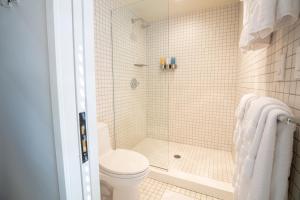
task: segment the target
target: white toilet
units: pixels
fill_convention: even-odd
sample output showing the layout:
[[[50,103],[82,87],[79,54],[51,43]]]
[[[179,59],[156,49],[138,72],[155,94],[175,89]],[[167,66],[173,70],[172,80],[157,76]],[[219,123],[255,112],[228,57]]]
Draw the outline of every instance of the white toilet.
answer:
[[[113,200],[139,200],[139,192],[138,187],[142,180],[148,175],[149,171],[149,163],[148,159],[144,156],[136,152],[130,150],[120,149],[113,150],[111,146],[108,127],[105,123],[98,123],[98,137],[100,169],[100,179],[101,179],[109,184],[113,187]]]

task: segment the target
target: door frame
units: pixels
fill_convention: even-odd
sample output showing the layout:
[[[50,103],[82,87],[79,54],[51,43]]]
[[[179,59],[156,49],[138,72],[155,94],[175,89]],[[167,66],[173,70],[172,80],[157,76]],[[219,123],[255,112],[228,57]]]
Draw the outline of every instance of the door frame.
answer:
[[[58,179],[58,184],[61,200],[77,200],[86,199],[83,195],[84,180],[81,171],[81,159],[80,142],[78,132],[76,101],[76,90],[75,69],[74,35],[76,34],[73,30],[73,23],[83,23],[85,60],[86,78],[86,102],[87,106],[86,111],[88,113],[87,124],[89,135],[88,141],[90,166],[90,176],[92,200],[100,200],[100,187],[98,165],[97,134],[96,123],[96,109],[94,51],[94,30],[93,26],[94,18],[94,8],[93,1],[75,0],[46,0],[48,46],[49,62],[50,85],[52,106],[52,111],[56,156]],[[82,1],[82,22],[75,22],[74,19],[73,5],[74,1]]]

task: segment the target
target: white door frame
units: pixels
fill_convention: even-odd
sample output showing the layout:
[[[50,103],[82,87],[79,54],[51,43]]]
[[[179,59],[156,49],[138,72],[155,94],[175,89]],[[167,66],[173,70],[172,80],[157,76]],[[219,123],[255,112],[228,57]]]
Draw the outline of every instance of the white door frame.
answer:
[[[92,200],[100,200],[100,187],[99,166],[98,143],[97,118],[96,109],[97,111],[96,104],[96,84],[95,79],[96,81],[95,66],[95,55],[94,24],[94,1],[92,0],[86,1],[88,0],[83,0],[83,7],[84,41],[85,57],[86,69],[86,94],[87,108],[87,112],[89,116],[88,120],[89,134],[89,140],[90,168],[92,191]]]
[[[100,200],[100,194],[97,147],[96,116],[96,106],[94,60],[94,47],[93,14],[94,10],[93,5],[93,1],[77,0],[46,0],[47,20],[48,47],[49,51],[49,62],[50,82],[52,103],[53,121],[58,177],[60,196],[60,200],[80,200],[85,199],[83,195],[84,193],[83,187],[85,179],[82,178],[81,169],[81,152],[79,146],[80,142],[79,139],[78,130],[76,92],[75,67],[74,37],[76,34],[73,30],[73,23],[83,23],[83,34],[85,57],[86,83],[86,97],[88,118],[87,122],[89,141],[90,179],[92,187],[91,190],[92,196],[92,200]],[[74,18],[73,5],[75,1],[82,1],[82,22],[74,22]]]

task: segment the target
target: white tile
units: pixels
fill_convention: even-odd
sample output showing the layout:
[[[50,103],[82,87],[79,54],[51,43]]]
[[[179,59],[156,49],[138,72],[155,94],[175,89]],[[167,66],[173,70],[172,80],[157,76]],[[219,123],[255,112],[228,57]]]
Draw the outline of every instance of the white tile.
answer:
[[[153,22],[147,30],[147,61],[150,65],[147,72],[148,89],[147,92],[147,136],[153,138],[217,149],[230,151],[232,147],[232,134],[234,126],[234,117],[236,81],[238,60],[238,49],[239,27],[238,23],[239,11],[239,7],[237,3],[223,7],[202,10],[194,13],[181,16],[172,17],[168,20],[162,20]],[[173,72],[161,72],[158,65],[159,57],[168,55],[177,57],[178,69]]]
[[[175,192],[167,190],[166,190],[163,195],[162,199],[160,200],[193,200],[193,199],[182,194]]]
[[[219,200],[216,198],[212,197],[202,194],[188,190],[174,186],[174,185],[167,184],[150,178],[146,178],[142,183],[140,187],[140,199],[143,200],[166,200],[168,199],[163,199],[163,197],[166,191],[168,192],[172,192],[177,193],[178,196],[182,196],[186,199],[179,199],[182,200],[188,199],[197,200],[209,200],[207,199],[214,200]],[[171,200],[175,200],[177,199],[173,199]]]
[[[152,166],[158,166],[170,170],[174,170],[179,171],[197,176],[210,178],[218,181],[227,182],[231,183],[234,169],[234,165],[231,152],[189,145],[171,142],[164,141],[151,138],[146,138],[138,144],[132,149],[144,155],[149,159]],[[179,160],[173,157],[178,154],[182,157]]]

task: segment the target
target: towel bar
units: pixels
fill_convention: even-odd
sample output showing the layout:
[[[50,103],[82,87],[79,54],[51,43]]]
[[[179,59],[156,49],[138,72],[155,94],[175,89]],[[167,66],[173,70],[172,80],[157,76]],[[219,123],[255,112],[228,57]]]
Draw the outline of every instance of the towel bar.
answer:
[[[295,124],[296,126],[300,126],[300,118],[296,118],[284,116],[279,116],[278,119],[279,121],[284,122],[290,124]]]

